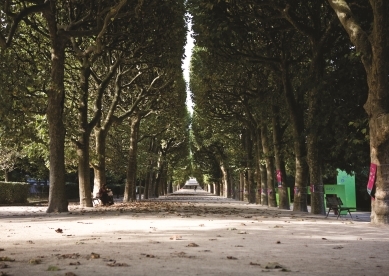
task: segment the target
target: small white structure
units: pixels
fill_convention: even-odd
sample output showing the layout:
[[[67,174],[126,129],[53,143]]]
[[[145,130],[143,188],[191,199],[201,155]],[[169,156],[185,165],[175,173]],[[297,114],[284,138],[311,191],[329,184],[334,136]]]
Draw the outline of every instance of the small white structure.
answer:
[[[190,178],[184,185],[182,189],[201,189],[201,187],[197,181],[196,178]]]

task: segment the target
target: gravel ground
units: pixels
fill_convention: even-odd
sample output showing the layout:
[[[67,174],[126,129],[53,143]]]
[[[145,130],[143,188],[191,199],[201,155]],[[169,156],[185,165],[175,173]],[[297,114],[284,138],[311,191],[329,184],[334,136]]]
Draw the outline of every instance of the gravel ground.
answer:
[[[388,226],[378,227],[370,225],[368,213],[353,213],[353,220],[344,215],[339,220],[332,214],[328,217],[277,209],[216,197],[197,190],[195,195],[187,191],[175,195],[152,200],[124,204],[117,201],[113,206],[107,207],[81,208],[76,204],[69,205],[70,213],[45,214],[46,206],[0,206],[0,275],[161,275],[279,275],[385,275],[389,268],[389,243]]]

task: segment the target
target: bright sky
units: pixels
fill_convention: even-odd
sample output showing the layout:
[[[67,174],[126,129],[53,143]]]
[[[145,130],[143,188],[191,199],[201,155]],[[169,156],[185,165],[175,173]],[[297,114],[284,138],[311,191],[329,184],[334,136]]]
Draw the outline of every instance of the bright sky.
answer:
[[[185,58],[183,61],[184,78],[187,83],[187,99],[186,101],[188,108],[189,111],[192,115],[193,111],[193,104],[191,98],[191,93],[189,89],[189,81],[190,67],[190,63],[192,52],[193,47],[194,45],[194,41],[192,37],[191,38],[192,31],[191,27],[192,25],[190,21],[189,20],[188,27],[189,31],[187,34],[187,42],[185,48]]]

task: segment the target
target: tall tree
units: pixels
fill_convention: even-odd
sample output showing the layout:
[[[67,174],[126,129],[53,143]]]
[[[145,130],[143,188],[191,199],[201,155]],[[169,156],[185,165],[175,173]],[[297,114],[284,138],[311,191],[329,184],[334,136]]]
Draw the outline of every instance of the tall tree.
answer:
[[[352,6],[353,1],[339,0],[327,0],[337,15],[342,25],[348,34],[351,42],[353,43],[360,56],[366,72],[369,92],[367,101],[364,106],[369,118],[370,148],[370,162],[377,165],[376,186],[375,198],[372,202],[371,222],[375,224],[389,224],[389,181],[386,175],[387,167],[389,163],[389,111],[388,107],[389,97],[389,20],[388,16],[389,12],[389,2],[384,0],[369,0],[370,9],[364,9],[361,11],[358,5]]]

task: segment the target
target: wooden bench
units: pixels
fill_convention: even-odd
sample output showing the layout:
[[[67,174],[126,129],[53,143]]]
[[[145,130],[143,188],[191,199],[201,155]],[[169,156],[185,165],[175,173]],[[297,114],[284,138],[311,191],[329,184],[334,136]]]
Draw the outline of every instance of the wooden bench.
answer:
[[[342,211],[347,211],[350,215],[351,219],[353,219],[352,215],[350,210],[355,210],[356,208],[351,207],[347,207],[343,206],[343,202],[342,202],[341,198],[340,198],[336,196],[327,196],[326,199],[326,203],[328,210],[326,217],[327,218],[331,210],[334,210],[335,215],[337,210],[337,220],[340,216]]]

